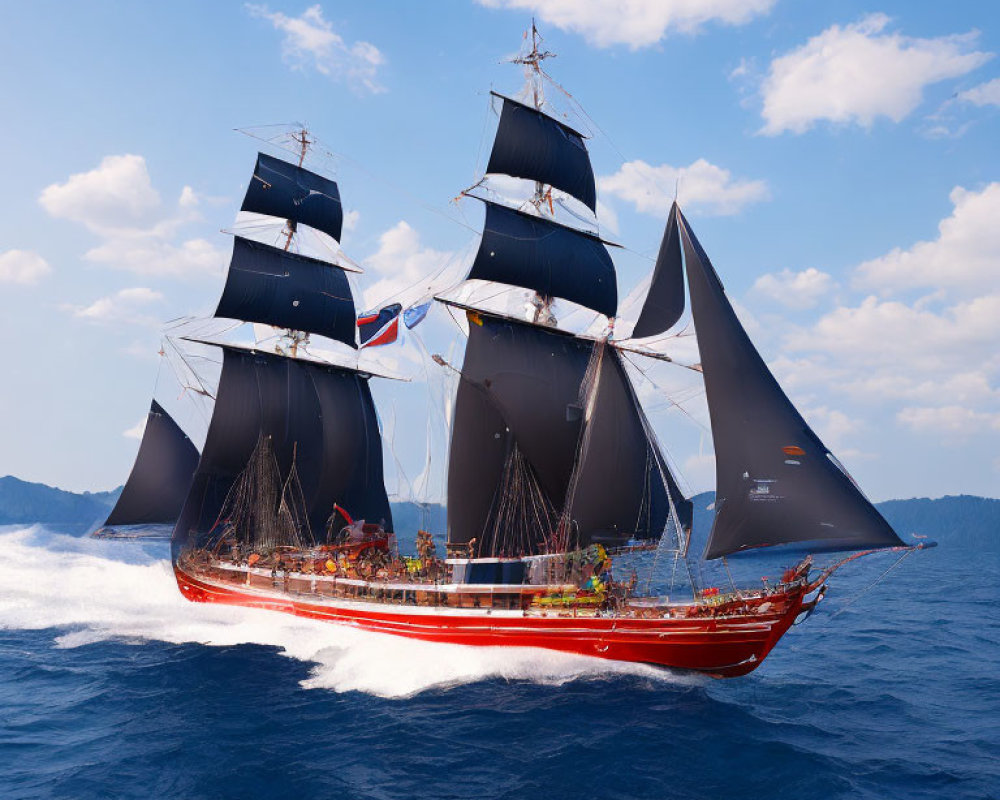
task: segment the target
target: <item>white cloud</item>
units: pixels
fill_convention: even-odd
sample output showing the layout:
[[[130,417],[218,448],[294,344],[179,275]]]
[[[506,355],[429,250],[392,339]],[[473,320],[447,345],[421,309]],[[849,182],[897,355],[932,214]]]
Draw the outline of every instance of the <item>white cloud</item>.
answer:
[[[381,277],[364,291],[365,306],[370,309],[387,302],[414,302],[431,290],[433,277],[454,259],[452,253],[423,247],[418,232],[405,221],[401,221],[380,235],[379,240],[379,249],[364,261],[365,269]]]
[[[357,229],[360,219],[360,212],[356,210],[350,210],[343,214],[343,230],[346,232],[351,232]]]
[[[878,437],[891,437],[890,429],[900,427],[932,437],[943,447],[961,437],[977,435],[977,446],[995,450],[1000,441],[1000,292],[991,272],[1000,261],[1000,246],[990,224],[997,218],[999,183],[977,193],[957,188],[952,194],[955,212],[941,223],[937,241],[918,243],[905,252],[899,249],[857,268],[858,283],[878,285],[889,291],[935,283],[946,288],[912,301],[872,296],[833,309],[808,326],[794,330],[783,339],[782,354],[770,364],[782,385],[804,409],[821,406],[804,414],[840,455],[852,454],[837,443],[859,433],[850,427],[853,420],[865,420],[865,450],[878,450]],[[956,287],[973,290],[953,297]]]
[[[897,420],[904,425],[916,431],[952,434],[964,436],[990,431],[1000,431],[1000,412],[982,412],[956,405],[950,405],[939,407],[904,407],[897,415]]]
[[[478,0],[483,6],[531,13],[544,22],[582,35],[591,43],[599,47],[623,44],[635,49],[656,44],[671,30],[693,33],[706,23],[715,21],[735,25],[746,23],[756,16],[769,12],[777,0]]]
[[[978,106],[993,105],[1000,106],[1000,78],[996,78],[992,80],[976,86],[959,94],[959,99],[973,104]]]
[[[123,437],[139,440],[142,439],[146,426],[149,415],[145,415],[133,426],[122,432]]]
[[[835,283],[830,275],[814,268],[809,268],[803,271],[795,272],[785,269],[778,273],[766,274],[757,279],[752,287],[754,291],[791,308],[810,308],[816,305],[818,301],[833,290]]]
[[[828,447],[832,450],[842,453],[846,453],[845,444],[851,435],[861,430],[862,424],[858,419],[850,417],[842,411],[824,406],[806,409],[803,415]]]
[[[908,305],[896,300],[882,301],[873,296],[866,297],[858,307],[840,307],[820,318],[811,329],[797,332],[787,338],[790,350],[824,352],[870,366],[923,370],[956,369],[978,359],[980,363],[989,363],[996,358],[996,342],[1000,340],[1000,294],[993,294],[949,307],[940,313]]]
[[[923,375],[914,376],[904,366],[905,373],[897,372],[864,374],[860,377],[840,376],[838,385],[846,392],[860,399],[875,397],[881,400],[888,398],[924,403],[940,402],[943,398],[970,407],[977,407],[1000,403],[1000,390],[992,386],[987,376],[980,372],[969,371],[931,376]]]
[[[200,199],[192,187],[185,185],[183,188],[180,196],[178,202],[179,207],[183,209],[187,209],[196,207],[200,203]]]
[[[85,254],[87,260],[125,269],[136,274],[149,276],[190,277],[215,276],[220,274],[226,263],[227,256],[225,252],[207,240],[199,238],[186,240],[178,244],[172,242],[152,231],[135,231],[114,236]]]
[[[918,242],[908,249],[896,248],[884,256],[865,262],[858,268],[855,281],[858,286],[869,288],[898,289],[914,287],[952,287],[975,291],[987,291],[996,287],[1000,270],[1000,182],[990,184],[978,192],[956,187],[949,196],[955,208],[951,215],[939,223],[937,240]]]
[[[985,63],[993,54],[970,50],[978,35],[974,33],[924,39],[883,32],[890,20],[885,14],[871,14],[852,24],[832,26],[791,52],[772,61],[768,75],[762,86],[764,126],[762,132],[771,136],[786,131],[802,133],[819,120],[870,127],[880,115],[899,123],[921,102],[924,88],[933,83],[963,75]]]
[[[937,433],[945,445],[949,435],[1000,430],[1000,391],[997,387],[1000,365],[996,342],[1000,340],[1000,293],[949,306],[938,311],[893,300],[883,301],[870,296],[855,307],[840,307],[822,317],[810,329],[798,331],[786,338],[786,350],[802,354],[797,358],[781,357],[773,365],[785,388],[801,396],[804,391],[813,403],[819,396],[826,402],[837,393],[870,408],[881,405],[892,408],[898,422],[911,429]],[[908,405],[897,411],[899,401]]]
[[[63,183],[52,184],[42,191],[38,202],[54,217],[79,222],[103,240],[84,254],[87,260],[149,276],[194,277],[218,275],[225,265],[226,253],[203,238],[180,239],[179,233],[184,226],[199,219],[197,212],[199,197],[190,186],[184,186],[175,209],[162,209],[158,192],[153,187],[144,157],[136,155],[106,156],[99,166],[88,172],[73,175]]]
[[[97,232],[124,226],[144,220],[160,203],[159,195],[152,186],[145,160],[142,156],[127,154],[106,156],[96,169],[70,176],[65,183],[50,185],[42,191],[39,201],[51,216],[79,222]]]
[[[355,90],[363,89],[373,93],[386,91],[376,80],[378,70],[386,61],[380,50],[369,42],[359,41],[350,44],[334,31],[330,22],[324,18],[321,6],[317,4],[307,8],[299,17],[291,17],[279,12],[271,12],[266,5],[247,4],[246,9],[252,16],[268,20],[275,29],[283,33],[282,49],[285,60],[296,69],[302,69],[308,64],[325,76],[344,82]]]
[[[157,321],[144,312],[147,307],[163,300],[163,293],[144,287],[135,287],[121,290],[112,295],[100,298],[87,306],[66,306],[76,317],[98,323],[110,323],[114,324],[125,323],[158,325]]]
[[[0,283],[15,283],[25,285],[37,283],[40,279],[51,273],[52,269],[45,259],[36,252],[13,249],[0,253]]]
[[[704,159],[699,159],[685,167],[675,167],[668,164],[653,166],[641,160],[626,162],[615,175],[599,177],[600,190],[634,204],[638,211],[665,218],[669,211],[676,187],[679,201],[687,208],[698,208],[704,213],[719,215],[735,214],[748,204],[767,199],[769,195],[766,183],[761,180],[734,180],[730,171],[710,163]]]

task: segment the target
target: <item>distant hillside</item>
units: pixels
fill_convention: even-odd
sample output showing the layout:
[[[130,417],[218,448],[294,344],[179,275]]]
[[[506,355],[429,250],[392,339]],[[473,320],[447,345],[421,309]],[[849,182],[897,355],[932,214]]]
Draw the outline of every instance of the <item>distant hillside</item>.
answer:
[[[904,540],[908,540],[911,533],[918,533],[940,541],[960,539],[970,544],[1000,541],[1000,500],[967,495],[942,497],[938,499],[916,498],[901,500],[892,500],[877,504],[877,507]]]
[[[70,532],[82,532],[91,526],[103,522],[120,493],[121,488],[110,491],[94,493],[75,493],[48,486],[44,484],[27,482],[12,476],[0,477],[0,525],[41,523]]]

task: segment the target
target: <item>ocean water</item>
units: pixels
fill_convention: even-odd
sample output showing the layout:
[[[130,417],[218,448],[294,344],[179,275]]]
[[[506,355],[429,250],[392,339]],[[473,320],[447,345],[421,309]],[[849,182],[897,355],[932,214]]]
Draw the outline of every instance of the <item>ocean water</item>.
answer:
[[[86,541],[35,528],[0,530],[0,798],[547,798],[983,798],[1000,797],[1000,547],[974,553],[954,543],[909,557],[883,581],[863,592],[891,561],[847,570],[813,618],[790,631],[763,665],[748,677],[725,681],[532,650],[467,648],[414,642],[256,610],[188,604],[180,598],[170,572],[166,544]]]

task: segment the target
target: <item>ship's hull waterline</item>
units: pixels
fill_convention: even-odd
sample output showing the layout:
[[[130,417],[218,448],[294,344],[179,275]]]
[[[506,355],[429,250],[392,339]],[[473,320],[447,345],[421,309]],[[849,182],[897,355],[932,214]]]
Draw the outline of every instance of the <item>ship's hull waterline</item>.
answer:
[[[643,617],[631,615],[600,615],[570,610],[542,613],[518,610],[402,604],[360,600],[283,590],[280,578],[269,588],[198,574],[175,562],[174,571],[181,592],[188,601],[260,608],[367,630],[435,642],[477,646],[535,647],[618,661],[643,663],[672,669],[696,671],[716,677],[738,677],[756,669],[801,612],[812,604],[803,602],[809,587],[797,584],[742,613],[720,613],[716,615]],[[414,584],[413,591],[429,588]]]

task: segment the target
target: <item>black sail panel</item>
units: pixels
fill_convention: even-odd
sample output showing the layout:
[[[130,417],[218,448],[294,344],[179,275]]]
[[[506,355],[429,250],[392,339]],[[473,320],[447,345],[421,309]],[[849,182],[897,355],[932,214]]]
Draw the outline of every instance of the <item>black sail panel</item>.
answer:
[[[235,237],[233,254],[222,297],[214,316],[262,323],[319,334],[355,347],[355,308],[346,273],[331,264],[240,237]]]
[[[513,438],[502,417],[483,387],[468,381],[461,380],[457,391],[450,451],[447,487],[447,520],[448,542],[452,544],[467,544],[474,540],[481,543],[490,520],[490,512]]]
[[[566,192],[578,199],[592,210],[596,210],[596,190],[594,174],[582,135],[564,124],[535,109],[503,96],[503,106],[496,136],[486,172],[499,173],[544,183]]]
[[[593,344],[587,341],[536,326],[481,314],[473,317],[456,405],[449,466],[448,505],[450,542],[460,543],[482,538],[496,505],[495,493],[507,459],[515,446],[550,505],[557,509],[563,508],[579,441],[582,412],[577,401]],[[538,531],[534,546],[552,531]]]
[[[744,331],[709,260],[684,218],[679,212],[682,243],[710,415],[716,456],[717,494],[715,519],[704,557],[715,558],[746,549],[780,544],[807,543],[812,549],[845,550],[898,546],[903,543],[789,401]]]
[[[666,530],[672,500],[682,527],[689,527],[691,522],[691,502],[685,499],[657,447],[618,352],[612,347],[606,347],[602,357],[593,409],[588,422],[570,509],[570,519],[581,546],[596,542],[618,546],[631,538],[656,539]]]
[[[317,491],[310,505],[318,516],[329,515],[335,502],[354,518],[384,524],[386,530],[392,530],[392,516],[384,481],[382,443],[376,411],[368,380],[357,373],[310,365],[308,369],[318,398],[321,418],[323,455],[322,468],[317,475]],[[320,529],[313,529],[318,537]]]
[[[154,398],[151,405],[137,457],[127,481],[105,525],[172,524],[177,520],[199,460],[198,450],[189,438]]]
[[[636,339],[657,335],[668,330],[680,319],[685,307],[681,250],[677,219],[677,207],[676,202],[671,209],[655,265],[650,286],[639,317],[631,336]]]
[[[212,417],[200,461],[182,511],[174,530],[172,543],[175,550],[189,544],[201,544],[217,522],[231,488],[247,464],[263,429],[261,409],[261,394],[254,365],[255,354],[224,347],[222,369]]]
[[[335,182],[303,168],[259,152],[256,166],[241,207],[242,211],[265,214],[302,223],[326,233],[339,241],[342,233],[343,211],[339,190]]]
[[[176,546],[201,539],[215,527],[232,486],[247,465],[261,436],[268,437],[282,482],[287,478],[294,462],[299,479],[312,537],[320,541],[334,502],[350,503],[371,521],[390,520],[381,469],[381,441],[366,381],[350,370],[227,346],[214,410],[201,460],[173,536]],[[367,480],[378,480],[378,485],[367,486]]]
[[[485,227],[479,248],[468,278],[499,282],[534,290],[545,296],[564,298],[613,318],[617,308],[617,285],[614,265],[604,244],[600,238],[548,220],[484,200],[486,207]]]

